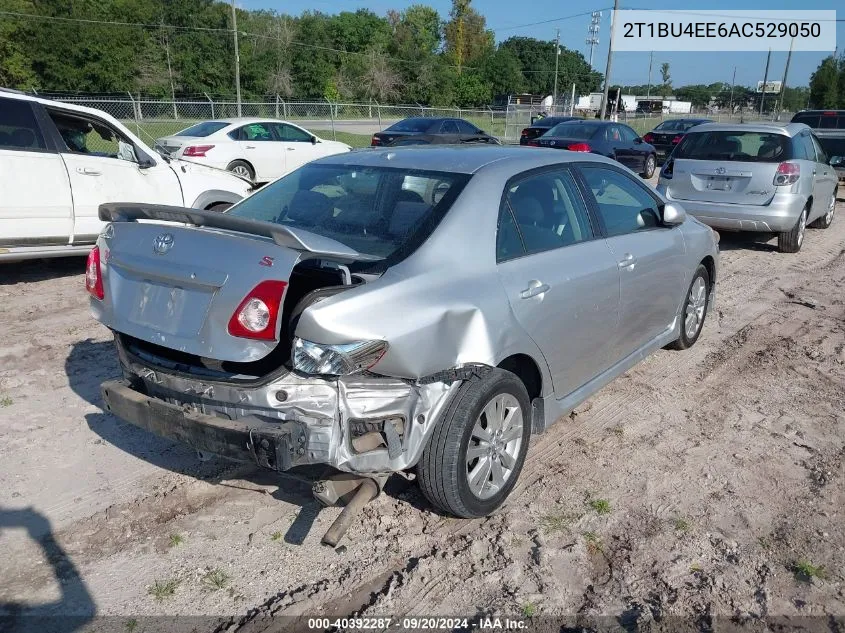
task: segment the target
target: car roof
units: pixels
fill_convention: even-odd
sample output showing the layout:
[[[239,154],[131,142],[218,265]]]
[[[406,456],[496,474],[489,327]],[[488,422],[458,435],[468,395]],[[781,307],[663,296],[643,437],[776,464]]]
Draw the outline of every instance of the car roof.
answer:
[[[793,137],[805,130],[810,130],[808,126],[802,123],[787,123],[783,124],[777,123],[706,123],[697,126],[688,133],[699,133],[711,131],[724,132],[745,132],[776,133]]]
[[[313,163],[370,167],[382,167],[473,174],[495,163],[501,166],[506,160],[512,167],[513,173],[557,163],[577,161],[614,162],[599,155],[553,149],[546,149],[523,146],[471,145],[412,145],[395,148],[372,148],[334,155],[319,159]]]

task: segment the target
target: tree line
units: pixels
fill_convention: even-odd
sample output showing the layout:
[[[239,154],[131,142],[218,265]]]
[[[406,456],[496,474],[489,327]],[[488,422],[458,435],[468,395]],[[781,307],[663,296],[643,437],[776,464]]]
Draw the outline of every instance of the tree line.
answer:
[[[273,11],[237,9],[241,87],[245,99],[278,94],[283,98],[415,103],[437,106],[487,106],[495,96],[523,93],[552,94],[554,84],[555,42],[515,36],[497,44],[484,18],[467,0],[454,0],[448,17],[421,3],[381,16],[364,9],[331,15],[311,10],[294,17]],[[0,84],[8,87],[60,92],[135,93],[161,97],[234,93],[234,53],[231,4],[223,1],[205,0],[0,0]],[[573,82],[579,95],[599,89],[603,76],[591,69],[581,53],[561,46],[558,61],[558,91],[568,93]]]

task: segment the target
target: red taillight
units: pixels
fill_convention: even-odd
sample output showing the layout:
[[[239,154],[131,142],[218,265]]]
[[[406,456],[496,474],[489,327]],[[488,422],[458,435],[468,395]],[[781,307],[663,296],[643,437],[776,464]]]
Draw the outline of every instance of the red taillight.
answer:
[[[276,326],[284,293],[287,283],[283,281],[268,280],[260,283],[245,297],[231,317],[228,326],[229,334],[237,337],[264,340],[276,340]]]
[[[104,289],[101,271],[101,265],[100,250],[98,246],[95,246],[88,255],[85,280],[86,284],[86,289],[92,296],[101,301],[104,299]]]
[[[681,142],[681,141],[684,137],[684,135],[680,134],[674,137],[671,142],[674,145],[676,145]]]
[[[643,136],[643,141],[647,143],[652,143],[652,142],[654,138],[653,134],[650,132]]]
[[[381,140],[377,136],[373,136],[371,140],[371,146],[375,147],[376,146],[380,146],[381,144]]]
[[[574,143],[567,146],[567,150],[578,152],[590,152],[591,150],[590,146],[586,143]]]
[[[784,162],[779,164],[776,174],[773,180],[773,184],[776,186],[786,186],[791,185],[798,181],[800,174],[800,166],[796,163]]]
[[[523,137],[525,137],[529,135],[529,128],[524,128],[523,130],[522,128],[521,135]]]
[[[822,116],[836,116],[838,112],[834,111],[826,111],[822,113]]]
[[[185,148],[183,152],[183,156],[196,157],[205,157],[208,151],[214,148],[214,145],[201,145],[197,146],[189,146]]]

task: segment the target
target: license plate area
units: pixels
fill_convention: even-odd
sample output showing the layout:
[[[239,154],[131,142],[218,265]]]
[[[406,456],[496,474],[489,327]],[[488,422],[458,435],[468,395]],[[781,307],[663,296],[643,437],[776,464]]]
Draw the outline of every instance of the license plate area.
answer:
[[[210,291],[168,285],[146,280],[137,282],[135,296],[127,319],[132,323],[162,333],[180,337],[190,337],[198,334],[204,322],[212,295]]]
[[[732,178],[724,176],[709,176],[705,185],[708,190],[719,191],[728,191],[732,190]]]

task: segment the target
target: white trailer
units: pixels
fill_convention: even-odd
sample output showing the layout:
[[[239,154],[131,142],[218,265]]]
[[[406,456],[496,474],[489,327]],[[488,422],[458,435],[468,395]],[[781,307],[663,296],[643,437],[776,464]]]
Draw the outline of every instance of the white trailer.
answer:
[[[689,101],[663,100],[663,111],[666,113],[680,113],[687,114],[691,112],[692,105]]]

